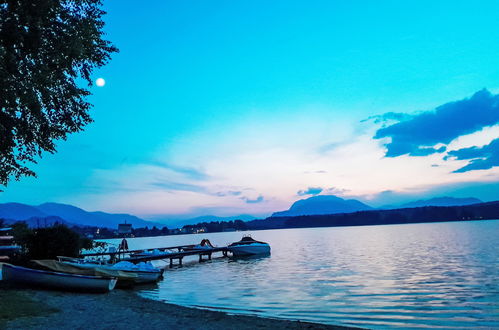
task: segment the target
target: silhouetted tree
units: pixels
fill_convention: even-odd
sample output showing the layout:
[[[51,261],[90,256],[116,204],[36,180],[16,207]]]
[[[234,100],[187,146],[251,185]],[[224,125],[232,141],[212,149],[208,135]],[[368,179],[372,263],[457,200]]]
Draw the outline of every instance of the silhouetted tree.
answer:
[[[17,180],[22,176],[35,176],[34,172],[27,167],[27,163],[36,163],[37,158],[41,156],[43,151],[56,152],[55,140],[65,139],[69,133],[81,131],[83,127],[92,121],[88,113],[91,106],[85,99],[91,93],[76,83],[79,78],[91,85],[91,74],[94,68],[100,67],[107,63],[112,53],[118,51],[110,42],[102,39],[104,22],[101,17],[106,13],[100,9],[102,0],[0,0],[0,185],[6,185],[12,177]]]
[[[54,259],[58,256],[65,256],[74,257],[78,256],[81,249],[85,249],[92,248],[92,241],[84,238],[64,225],[56,225],[56,226],[37,229],[27,236],[26,245],[27,253],[31,259]]]

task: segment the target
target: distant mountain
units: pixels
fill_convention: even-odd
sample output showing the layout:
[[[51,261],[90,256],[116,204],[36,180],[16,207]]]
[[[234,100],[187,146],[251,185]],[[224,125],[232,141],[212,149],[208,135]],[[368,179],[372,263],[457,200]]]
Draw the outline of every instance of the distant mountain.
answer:
[[[21,220],[27,220],[31,218],[44,218],[52,216],[58,217],[69,223],[86,226],[97,226],[102,227],[117,228],[118,224],[126,222],[131,224],[135,227],[143,227],[162,226],[157,223],[146,221],[135,216],[127,214],[112,214],[101,212],[88,212],[75,206],[56,203],[47,203],[37,206],[33,206],[17,203],[0,204],[0,218],[20,221]]]
[[[245,223],[246,227],[251,230],[277,229],[286,228],[299,228],[322,227],[378,225],[393,224],[422,223],[453,221],[491,220],[496,221],[499,219],[499,201],[468,205],[450,206],[436,206],[382,210],[372,210],[349,213],[280,217],[271,217],[260,220],[255,220]]]
[[[222,217],[218,216],[210,215],[201,216],[193,218],[188,219],[187,221],[194,221],[195,223],[200,222],[222,221],[240,220],[247,221],[256,219],[257,218],[251,215],[247,215],[241,214],[242,215],[232,216]]]
[[[357,200],[352,199],[346,200],[333,195],[320,195],[297,201],[287,211],[277,212],[273,213],[271,217],[286,217],[290,216],[313,215],[333,214],[342,213],[348,213],[360,211],[372,210],[373,208]]]
[[[426,200],[420,200],[411,202],[396,206],[390,205],[384,206],[379,209],[411,208],[429,206],[457,206],[468,205],[482,203],[484,202],[476,198],[466,198],[444,197],[439,197]]]
[[[191,225],[200,223],[204,222],[225,221],[231,221],[236,220],[249,221],[257,219],[257,217],[251,215],[245,214],[241,214],[241,215],[221,217],[222,216],[208,215],[200,216],[192,218],[184,219],[165,219],[160,222],[165,223],[168,228],[181,227],[185,225]],[[156,220],[159,221],[161,220]]]
[[[32,217],[25,219],[21,220],[24,222],[30,227],[34,228],[51,226],[57,223],[58,224],[64,224],[71,227],[75,225],[75,224],[68,222],[61,218],[57,216],[47,216],[45,217]],[[4,220],[5,225],[6,224],[12,224],[19,221],[20,220],[11,219],[8,219]]]
[[[38,210],[35,206],[31,206],[19,203],[4,203],[0,205],[0,218],[9,219],[20,220],[24,220],[33,217],[46,217],[47,215],[42,211]]]

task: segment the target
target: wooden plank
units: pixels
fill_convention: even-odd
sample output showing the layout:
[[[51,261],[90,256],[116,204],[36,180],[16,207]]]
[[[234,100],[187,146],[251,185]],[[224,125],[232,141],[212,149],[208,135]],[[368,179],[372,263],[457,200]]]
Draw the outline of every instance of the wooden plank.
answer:
[[[148,256],[135,257],[131,257],[122,259],[124,261],[137,262],[157,260],[168,259],[177,259],[182,258],[186,256],[201,255],[209,255],[215,252],[222,252],[227,251],[227,247],[221,247],[219,248],[207,249],[199,250],[195,250],[179,252],[160,254]]]
[[[192,248],[196,245],[193,244],[189,245],[184,245],[168,247],[157,248],[143,249],[132,250],[111,252],[93,253],[89,253],[81,254],[80,257],[97,256],[111,256],[125,253],[126,254],[134,253],[138,253],[146,251],[152,251],[157,250],[161,251],[170,250],[175,250],[173,249],[181,250],[187,248]]]

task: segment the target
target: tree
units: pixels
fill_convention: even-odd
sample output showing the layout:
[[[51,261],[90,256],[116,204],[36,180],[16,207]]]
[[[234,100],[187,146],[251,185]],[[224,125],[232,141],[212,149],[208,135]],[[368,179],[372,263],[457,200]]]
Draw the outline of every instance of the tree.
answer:
[[[0,184],[6,186],[11,178],[18,180],[23,176],[37,176],[34,172],[26,166],[30,163],[35,163],[44,151],[52,153],[56,151],[55,142],[60,139],[65,140],[68,134],[80,131],[93,120],[89,116],[90,103],[85,99],[91,93],[81,85],[81,81],[92,84],[91,75],[94,69],[105,65],[110,59],[111,54],[118,51],[110,42],[102,39],[104,23],[101,17],[106,13],[99,8],[103,5],[100,0],[0,0]]]
[[[92,241],[82,237],[76,232],[63,225],[54,225],[56,226],[41,228],[27,232],[19,241],[24,242],[19,245],[24,245],[26,256],[30,259],[55,259],[59,256],[77,257],[79,254],[81,249],[87,249],[92,248]]]

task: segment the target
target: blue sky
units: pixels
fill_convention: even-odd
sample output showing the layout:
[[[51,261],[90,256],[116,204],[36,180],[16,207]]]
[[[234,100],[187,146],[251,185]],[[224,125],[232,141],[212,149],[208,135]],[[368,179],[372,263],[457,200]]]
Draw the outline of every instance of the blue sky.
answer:
[[[69,203],[91,210],[132,213],[151,219],[186,217],[204,214],[231,215],[245,213],[264,215],[287,208],[295,200],[320,193],[360,199],[375,206],[426,197],[445,195],[496,200],[499,192],[498,136],[499,50],[499,2],[495,1],[271,1],[150,1],[143,3],[122,0],[105,2],[107,37],[121,50],[107,66],[95,73],[95,78],[105,78],[106,86],[92,86],[93,122],[85,131],[59,143],[58,154],[44,156],[35,167],[39,177],[11,183],[0,196],[0,202],[13,201],[34,204],[50,201]]]

